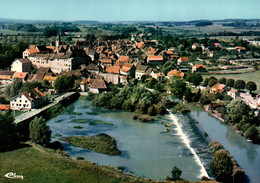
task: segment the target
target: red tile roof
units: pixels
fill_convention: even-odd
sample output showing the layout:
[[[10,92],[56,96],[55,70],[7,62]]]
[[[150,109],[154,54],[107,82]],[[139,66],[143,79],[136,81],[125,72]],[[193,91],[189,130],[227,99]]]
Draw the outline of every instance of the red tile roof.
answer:
[[[13,76],[13,78],[24,79],[25,79],[28,74],[29,73],[19,72],[15,72]]]
[[[147,60],[150,61],[163,61],[163,59],[164,61],[163,56],[159,55],[158,56],[150,55],[152,56],[148,56]]]
[[[183,61],[188,62],[189,60],[189,58],[187,57],[180,57],[181,61]]]
[[[139,49],[142,49],[145,45],[145,43],[143,42],[138,42],[140,43],[136,43],[136,47]]]
[[[195,65],[193,66],[197,68],[197,69],[201,67],[206,68],[204,65]]]
[[[120,56],[117,61],[120,62],[128,62],[130,58],[128,57],[130,56]]]
[[[112,64],[112,60],[110,59],[100,59],[101,64],[102,63],[105,63]]]
[[[225,87],[226,87],[226,85],[218,83],[216,84],[212,87],[212,91],[219,92],[223,93],[221,92],[223,92]]]
[[[173,70],[167,73],[168,76],[175,76],[184,77],[184,73],[176,70],[177,69]]]
[[[10,109],[10,105],[0,105],[0,110],[9,110]]]
[[[116,66],[111,66],[106,68],[106,72],[109,73],[115,74],[119,74],[120,68],[120,66],[114,65]]]
[[[128,72],[133,66],[133,65],[129,63],[125,63],[122,68],[121,71],[126,72]]]
[[[247,50],[245,49],[247,48],[238,46],[236,47],[234,48],[236,49],[243,50]]]
[[[29,48],[31,49],[26,49],[26,52],[27,50],[30,54],[35,53],[39,53],[40,51],[38,49],[34,48]]]

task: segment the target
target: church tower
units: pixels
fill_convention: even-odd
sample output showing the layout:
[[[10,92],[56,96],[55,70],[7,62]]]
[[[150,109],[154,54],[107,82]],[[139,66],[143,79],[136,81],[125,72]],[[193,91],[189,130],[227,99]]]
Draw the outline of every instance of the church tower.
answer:
[[[59,50],[60,42],[61,38],[60,40],[60,35],[57,35],[55,44],[57,52],[58,54]]]

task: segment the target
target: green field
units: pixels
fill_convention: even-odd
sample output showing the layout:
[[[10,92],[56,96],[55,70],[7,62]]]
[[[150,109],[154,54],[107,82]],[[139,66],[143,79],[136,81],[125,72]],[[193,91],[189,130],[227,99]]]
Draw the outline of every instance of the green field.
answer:
[[[248,73],[236,74],[231,74],[215,75],[203,75],[203,79],[212,76],[216,77],[217,79],[220,78],[224,77],[227,78],[231,78],[235,80],[241,79],[246,81],[244,82],[253,81],[257,84],[257,88],[256,92],[260,93],[260,70],[257,71],[252,72]]]
[[[125,182],[147,182],[146,180],[130,175],[124,174],[114,168],[110,167],[104,167],[98,166],[92,163],[87,161],[77,160],[73,160],[50,149],[47,149],[37,145],[33,145],[33,147],[30,146],[21,148],[20,149],[6,152],[0,152],[0,182],[3,183],[15,182],[32,183],[87,183],[104,182],[108,183]],[[5,173],[6,174],[10,172],[25,176],[23,180],[19,179],[9,179],[4,177]]]

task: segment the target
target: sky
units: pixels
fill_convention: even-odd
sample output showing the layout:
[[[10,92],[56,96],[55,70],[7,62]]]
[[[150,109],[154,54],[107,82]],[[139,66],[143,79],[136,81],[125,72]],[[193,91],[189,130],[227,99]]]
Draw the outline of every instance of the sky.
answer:
[[[232,18],[251,19],[260,18],[260,0],[0,0],[0,18],[4,18],[28,20],[61,20],[65,21],[82,20],[111,21],[185,21],[206,19],[211,20],[218,20]]]

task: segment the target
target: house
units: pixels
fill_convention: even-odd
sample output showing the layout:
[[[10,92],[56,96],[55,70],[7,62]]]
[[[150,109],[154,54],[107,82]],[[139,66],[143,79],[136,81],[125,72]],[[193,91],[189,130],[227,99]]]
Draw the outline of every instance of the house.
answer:
[[[92,63],[90,64],[85,68],[88,72],[98,74],[100,70],[100,68],[96,65]]]
[[[11,67],[11,71],[20,72],[26,72],[30,73],[32,69],[32,65],[31,61],[27,58],[23,58],[25,59],[17,59],[12,63]]]
[[[237,90],[231,89],[231,90],[227,92],[227,96],[228,94],[230,96],[234,99],[238,98],[240,95],[240,94]]]
[[[155,56],[156,55],[151,55],[147,57],[147,63],[153,65],[159,65],[164,63],[164,59],[163,56],[159,55]]]
[[[16,72],[12,71],[0,71],[0,84],[5,85],[10,84],[12,81],[13,74]]]
[[[180,57],[177,61],[177,65],[182,65],[187,66],[189,63],[189,58],[187,57]]]
[[[23,83],[24,82],[26,81],[28,77],[28,73],[26,72],[15,72],[13,75],[13,79],[22,79]]]
[[[169,77],[173,77],[176,76],[182,78],[183,78],[185,74],[183,72],[177,71],[176,69],[174,70],[173,70],[167,73],[168,78]]]
[[[216,84],[211,88],[211,92],[214,93],[219,93],[223,94],[227,92],[229,89],[226,85],[218,83]]]
[[[43,81],[46,80],[53,86],[54,86],[54,83],[57,78],[58,77],[56,77],[49,75],[45,75],[43,79]]]
[[[195,72],[206,72],[207,71],[205,66],[203,65],[194,65],[192,68],[192,73]]]
[[[140,60],[136,65],[135,78],[139,80],[141,80],[141,78],[143,75],[147,75],[147,72],[149,68],[149,66],[143,65],[142,66]]]
[[[195,50],[200,47],[199,43],[193,43],[192,48],[192,50]]]
[[[223,46],[219,43],[214,43],[214,46],[217,48],[221,48]]]
[[[120,70],[120,74],[126,76],[127,77],[131,77],[129,78],[134,77],[135,72],[135,68],[132,64],[128,63],[125,63],[121,69]]]
[[[246,49],[245,47],[238,46],[237,45],[234,49],[238,51],[239,53],[247,50]]]
[[[47,99],[46,94],[45,94],[37,89],[36,87],[35,89],[33,89],[28,92],[24,92],[20,93],[14,97],[10,99],[10,109],[15,110],[29,110],[33,108],[36,108],[40,106],[45,102],[47,101]]]
[[[110,66],[106,68],[106,72],[108,73],[115,74],[119,74],[120,72],[120,66],[118,65],[113,65],[115,66]]]
[[[159,81],[163,81],[165,79],[165,75],[163,73],[159,72],[160,73],[155,73],[153,70],[150,75],[152,76],[150,77],[152,77]]]
[[[81,90],[82,92],[86,92],[88,91],[92,93],[100,93],[106,91],[107,91],[108,88],[104,80],[102,79],[90,79],[90,78],[86,80],[81,82],[80,85]]]
[[[56,53],[38,54],[39,53],[30,54],[28,58],[31,60],[33,66],[37,68],[44,67],[49,67],[52,71],[53,72],[59,74],[63,72],[63,71],[67,71],[68,72],[74,69],[77,69],[80,65],[85,63],[85,58],[74,55],[74,53],[69,51],[62,53]]]
[[[23,53],[23,58],[28,58],[31,54],[38,53],[44,53],[42,54],[48,53],[52,50],[50,49],[49,49],[44,45],[31,45],[28,50],[27,48]]]
[[[9,110],[10,109],[10,105],[4,105],[0,104],[0,112]]]
[[[112,66],[113,64],[112,60],[110,59],[100,59],[99,61],[101,66],[104,68],[106,66]]]
[[[120,66],[121,69],[125,63],[129,63],[130,61],[130,57],[128,56],[120,56],[116,62],[116,65]]]
[[[141,49],[143,49],[145,47],[145,43],[143,42],[138,42],[140,43],[136,43],[136,48]]]

